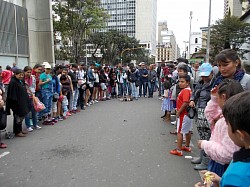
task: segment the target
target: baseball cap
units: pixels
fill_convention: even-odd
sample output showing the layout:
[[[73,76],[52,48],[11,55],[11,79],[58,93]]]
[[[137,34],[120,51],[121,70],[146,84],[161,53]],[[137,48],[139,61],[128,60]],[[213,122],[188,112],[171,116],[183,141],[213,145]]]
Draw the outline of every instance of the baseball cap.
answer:
[[[50,63],[46,62],[43,62],[42,65],[44,66]]]
[[[199,71],[199,76],[209,76],[211,73],[213,69],[211,64],[209,63],[204,63],[200,66]]]

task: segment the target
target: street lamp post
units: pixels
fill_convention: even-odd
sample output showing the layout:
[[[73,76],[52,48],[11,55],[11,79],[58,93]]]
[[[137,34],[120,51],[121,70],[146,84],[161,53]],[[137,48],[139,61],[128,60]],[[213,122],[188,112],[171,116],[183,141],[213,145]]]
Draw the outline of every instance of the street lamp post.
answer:
[[[210,50],[209,52],[210,48],[210,33],[211,27],[210,29],[211,15],[211,0],[209,0],[209,11],[208,26],[207,40],[206,53],[206,62],[209,62],[209,54]]]
[[[188,59],[190,59],[190,53],[191,39],[191,32],[192,20],[192,16],[193,12],[191,11],[190,11],[190,23],[189,36],[189,42],[188,55]]]

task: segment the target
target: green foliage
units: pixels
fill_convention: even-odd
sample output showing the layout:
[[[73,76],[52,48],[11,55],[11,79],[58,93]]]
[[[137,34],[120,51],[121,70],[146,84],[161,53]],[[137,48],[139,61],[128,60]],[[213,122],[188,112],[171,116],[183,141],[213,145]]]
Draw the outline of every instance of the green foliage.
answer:
[[[246,53],[250,51],[247,49],[243,49],[241,48],[243,43],[250,43],[250,24],[244,22],[239,19],[238,17],[227,15],[224,19],[218,20],[212,27],[211,32],[210,53],[211,59],[214,59],[215,55],[219,53],[222,50],[228,48],[232,48],[236,50],[240,56],[241,58]]]
[[[66,56],[62,56],[67,59],[74,57],[77,61],[80,55],[81,57],[81,52],[87,36],[93,29],[103,28],[108,17],[107,13],[103,12],[105,11],[99,7],[99,1],[93,0],[82,0],[78,1],[72,0],[64,0],[66,1],[54,0],[53,10],[56,16],[60,19],[56,19],[56,17],[53,18],[54,33],[60,33],[62,37],[61,48],[56,50],[62,51],[60,52],[66,54]],[[58,41],[55,41],[55,44],[58,44]],[[66,53],[64,52],[70,50]]]
[[[94,49],[92,55],[92,57],[96,60],[95,54],[96,54],[97,49],[100,49],[102,54],[103,54],[102,59],[100,59],[101,63],[115,65],[121,61],[126,64],[128,63],[135,57],[139,50],[132,50],[139,47],[139,41],[134,38],[131,38],[126,35],[122,34],[119,32],[115,30],[109,30],[111,31],[103,32],[96,32],[92,33],[89,37],[89,41],[88,42],[92,44]],[[125,49],[129,49],[130,50],[125,50]],[[121,54],[122,56],[122,61],[121,58]]]

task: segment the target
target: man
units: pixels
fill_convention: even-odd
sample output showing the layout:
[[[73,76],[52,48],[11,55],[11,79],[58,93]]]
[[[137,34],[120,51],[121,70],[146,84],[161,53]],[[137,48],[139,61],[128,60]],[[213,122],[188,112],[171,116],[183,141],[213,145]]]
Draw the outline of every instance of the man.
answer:
[[[196,61],[192,66],[191,71],[192,76],[194,81],[193,86],[194,89],[200,80],[199,73],[199,69],[200,65],[199,62]]]
[[[141,67],[141,69],[139,69],[140,82],[139,89],[139,95],[141,98],[142,94],[142,87],[143,89],[143,96],[146,97],[147,97],[147,89],[148,75],[148,71],[145,66],[145,64],[146,63],[142,62],[139,64]]]

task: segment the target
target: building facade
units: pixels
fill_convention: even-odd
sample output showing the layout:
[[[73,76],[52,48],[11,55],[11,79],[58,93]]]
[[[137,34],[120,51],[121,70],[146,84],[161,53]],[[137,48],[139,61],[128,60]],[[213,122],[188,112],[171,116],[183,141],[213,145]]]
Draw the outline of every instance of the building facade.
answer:
[[[194,53],[198,52],[201,48],[202,50],[202,43],[203,45],[202,38],[202,32],[191,32],[190,41],[190,56]]]
[[[149,50],[151,55],[156,55],[155,45],[156,47],[156,37],[157,15],[157,1],[153,0],[125,0],[127,1],[121,0],[101,0],[101,7],[105,9],[110,16],[109,20],[107,21],[107,25],[106,30],[117,30],[124,34],[125,34],[131,37],[135,37],[144,46]]]
[[[163,60],[166,61],[175,61],[180,55],[180,50],[176,43],[176,39],[174,34],[173,31],[169,30],[168,29],[166,20],[158,23],[158,43],[156,46],[156,61],[158,62]]]
[[[240,17],[241,16],[243,12],[242,3],[240,0],[224,0],[224,15],[228,15],[229,13],[229,11],[231,15]]]
[[[12,65],[12,63],[16,63],[18,67],[22,68],[28,65],[32,66],[37,63],[42,63],[44,60],[52,64],[54,63],[53,35],[53,25],[51,10],[52,9],[50,0],[37,1],[35,0],[0,0],[0,44],[0,64],[3,66]]]

